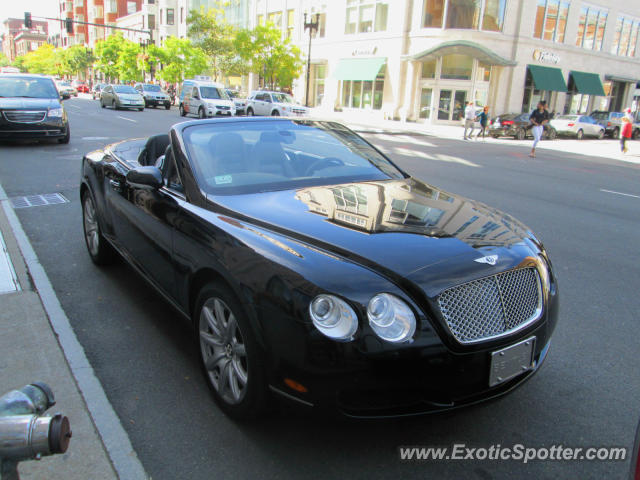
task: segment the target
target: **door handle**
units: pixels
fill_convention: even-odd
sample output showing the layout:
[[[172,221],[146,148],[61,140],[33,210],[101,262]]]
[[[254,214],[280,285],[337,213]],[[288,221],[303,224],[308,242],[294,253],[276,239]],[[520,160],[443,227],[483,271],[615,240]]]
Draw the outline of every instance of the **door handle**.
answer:
[[[121,182],[111,179],[110,178],[109,183],[113,189],[119,192],[123,191],[122,190],[122,186]]]

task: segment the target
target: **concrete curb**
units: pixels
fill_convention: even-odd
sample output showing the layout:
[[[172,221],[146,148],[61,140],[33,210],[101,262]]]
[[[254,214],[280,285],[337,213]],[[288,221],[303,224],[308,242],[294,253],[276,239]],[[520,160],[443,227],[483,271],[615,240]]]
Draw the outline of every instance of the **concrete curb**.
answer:
[[[1,184],[0,185],[0,203],[1,203],[29,272],[59,343],[105,448],[120,479],[125,480],[144,480],[149,479],[133,448],[126,432],[122,426],[90,364],[78,340],[47,276]]]

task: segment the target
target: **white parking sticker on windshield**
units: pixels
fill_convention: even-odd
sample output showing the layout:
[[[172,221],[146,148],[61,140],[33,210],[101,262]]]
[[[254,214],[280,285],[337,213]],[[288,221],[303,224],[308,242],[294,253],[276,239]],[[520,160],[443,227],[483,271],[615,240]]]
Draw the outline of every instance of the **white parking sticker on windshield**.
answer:
[[[225,184],[232,183],[232,176],[230,175],[220,175],[222,176],[218,176],[214,177],[214,179],[216,184]]]

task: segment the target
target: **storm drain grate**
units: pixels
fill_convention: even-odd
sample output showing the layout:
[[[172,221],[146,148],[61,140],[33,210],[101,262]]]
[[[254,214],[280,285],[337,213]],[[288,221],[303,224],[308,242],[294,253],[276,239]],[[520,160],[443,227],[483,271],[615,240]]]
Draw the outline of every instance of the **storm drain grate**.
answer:
[[[12,205],[15,209],[58,204],[68,203],[70,201],[59,193],[50,193],[52,194],[31,195],[11,198]]]

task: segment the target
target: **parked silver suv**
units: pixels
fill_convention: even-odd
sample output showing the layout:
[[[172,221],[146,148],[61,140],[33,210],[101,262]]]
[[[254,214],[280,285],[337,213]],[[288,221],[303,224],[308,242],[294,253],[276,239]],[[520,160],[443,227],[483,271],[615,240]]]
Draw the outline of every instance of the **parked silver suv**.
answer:
[[[171,101],[167,93],[163,91],[159,85],[143,83],[137,83],[134,87],[143,97],[145,101],[145,108],[150,106],[155,107],[164,105],[165,109],[170,109],[171,105]]]
[[[290,95],[282,92],[266,91],[253,91],[247,100],[246,112],[248,116],[259,115],[284,116],[303,116],[308,114],[307,107],[296,104]]]

